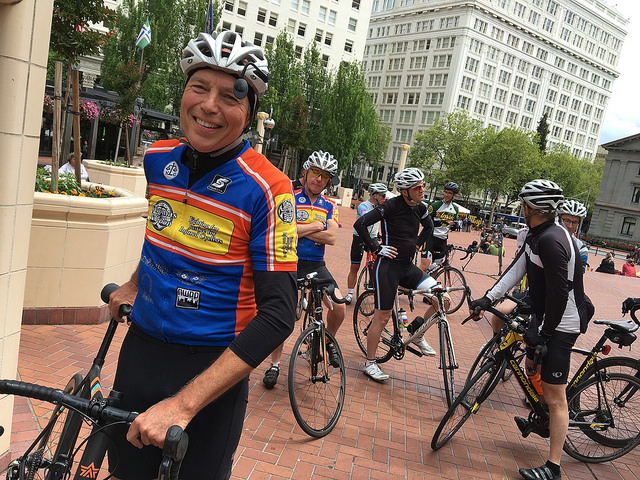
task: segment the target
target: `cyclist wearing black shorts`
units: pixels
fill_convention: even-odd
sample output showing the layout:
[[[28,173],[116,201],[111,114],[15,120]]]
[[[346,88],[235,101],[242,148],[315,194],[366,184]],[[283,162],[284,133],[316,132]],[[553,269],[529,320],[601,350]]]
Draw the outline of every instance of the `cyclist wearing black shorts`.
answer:
[[[329,152],[317,151],[311,154],[306,162],[307,168],[304,177],[304,187],[295,191],[296,226],[299,240],[297,250],[298,257],[297,272],[297,278],[302,278],[313,272],[318,272],[318,278],[331,278],[335,286],[335,292],[338,297],[342,296],[337,284],[328,270],[324,261],[325,245],[334,245],[338,226],[337,219],[337,206],[321,193],[338,173],[338,162]],[[275,349],[271,355],[271,364],[264,374],[263,383],[268,390],[276,385],[279,373],[283,344]],[[327,313],[327,329],[335,336],[345,317],[346,311],[345,305],[336,303]],[[330,363],[335,367],[339,367],[339,358],[333,343],[327,343],[327,350]]]
[[[364,250],[364,243],[354,228],[350,255],[351,265],[347,280],[348,294],[344,297],[349,305],[353,298],[353,293],[362,259]],[[356,220],[384,202],[386,198],[387,188],[383,183],[373,183],[368,186],[367,190],[370,196],[369,200],[360,203],[357,208],[357,215]],[[377,236],[378,228],[378,223],[368,227],[369,235],[373,237]]]
[[[413,263],[419,245],[422,245],[433,229],[433,220],[427,213],[427,207],[422,201],[424,197],[424,174],[418,168],[408,168],[397,173],[393,179],[400,195],[385,201],[382,205],[357,220],[354,224],[355,229],[367,248],[378,255],[374,268],[374,295],[375,303],[374,318],[367,336],[367,359],[365,364],[364,373],[380,383],[390,377],[383,373],[375,361],[377,348],[382,331],[390,319],[392,309],[399,285],[408,288],[429,288],[437,284],[432,278]],[[423,355],[435,356],[435,352],[421,335],[412,341],[420,348]],[[382,243],[370,236],[367,227],[379,222],[381,226]],[[425,319],[434,312],[434,307],[430,306],[425,314]],[[418,237],[419,226],[424,227]]]
[[[434,220],[439,218],[440,224],[436,226],[427,241],[422,253],[421,268],[426,271],[431,263],[441,263],[446,253],[446,249],[448,241],[448,235],[450,228],[454,226],[458,219],[458,207],[453,201],[459,191],[459,186],[453,182],[446,182],[444,188],[443,199],[432,202],[428,205],[428,213]]]
[[[571,349],[580,333],[586,331],[587,318],[582,277],[582,266],[579,249],[566,230],[555,222],[556,212],[563,199],[562,190],[556,183],[546,180],[534,180],[524,186],[519,195],[522,202],[522,213],[530,229],[523,247],[497,283],[482,297],[470,303],[472,310],[482,311],[493,301],[501,297],[527,273],[533,316],[529,328],[524,337],[527,347],[528,366],[527,371],[536,389],[542,392],[549,408],[550,420],[549,424],[550,446],[548,461],[540,467],[528,469],[521,468],[520,473],[526,480],[556,480],[561,478],[560,461],[569,420],[565,388],[568,378]],[[539,370],[531,370],[534,347],[545,345],[548,351]],[[516,416],[515,421],[521,431],[528,429],[528,420]]]
[[[212,34],[202,33],[187,43],[180,64],[187,78],[181,100],[180,116],[185,138],[157,141],[145,153],[144,166],[149,187],[150,207],[140,262],[132,278],[110,296],[109,308],[115,319],[121,304],[132,304],[131,323],[121,349],[113,389],[122,393],[118,406],[127,410],[142,412],[130,426],[118,425],[110,435],[114,443],[108,454],[112,475],[122,480],[156,478],[166,432],[174,424],[184,427],[190,439],[180,474],[185,479],[221,480],[230,478],[234,454],[240,438],[248,399],[248,376],[291,332],[295,323],[296,285],[296,236],[294,198],[290,180],[260,153],[256,152],[242,136],[254,120],[259,98],[266,90],[269,73],[263,51],[229,30]]]

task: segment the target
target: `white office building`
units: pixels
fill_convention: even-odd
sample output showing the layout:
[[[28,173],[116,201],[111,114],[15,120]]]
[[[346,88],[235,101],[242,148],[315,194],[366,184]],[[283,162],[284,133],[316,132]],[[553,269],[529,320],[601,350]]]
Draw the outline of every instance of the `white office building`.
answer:
[[[361,60],[365,45],[372,0],[264,0],[260,1],[238,0],[225,0],[223,6],[222,19],[222,28],[240,33],[244,39],[261,46],[273,43],[281,31],[285,29],[293,37],[295,51],[299,59],[310,43],[315,42],[327,67],[337,67],[341,61],[351,62]]]
[[[443,113],[463,108],[486,125],[501,128],[509,126],[534,131],[544,113],[548,113],[549,126],[548,147],[563,143],[578,157],[594,157],[612,85],[618,75],[617,67],[628,20],[602,0],[374,0],[364,55],[367,84],[382,119],[391,127],[392,141],[386,156],[386,164],[380,180],[389,179],[397,167],[401,152],[400,144],[412,144],[415,134],[428,128]]]

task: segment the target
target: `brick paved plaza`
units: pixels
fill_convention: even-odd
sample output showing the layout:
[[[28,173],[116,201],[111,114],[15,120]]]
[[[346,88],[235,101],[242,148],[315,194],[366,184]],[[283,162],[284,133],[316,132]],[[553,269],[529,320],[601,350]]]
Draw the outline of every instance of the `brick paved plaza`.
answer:
[[[518,479],[517,467],[537,466],[544,462],[549,443],[534,435],[523,440],[513,420],[514,415],[527,415],[513,380],[499,386],[477,415],[470,419],[452,441],[437,452],[430,449],[432,435],[446,409],[437,358],[417,358],[409,353],[402,361],[392,360],[381,367],[392,377],[383,384],[374,383],[362,373],[364,359],[355,341],[352,326],[353,305],[347,308],[347,317],[338,335],[347,370],[347,393],[343,413],[334,431],[323,439],[310,439],[297,425],[290,408],[286,384],[287,359],[299,330],[286,342],[283,367],[277,386],[267,391],[262,384],[262,374],[269,364],[265,362],[251,375],[249,402],[244,430],[236,456],[233,479],[449,479]],[[19,379],[63,386],[69,376],[79,370],[86,370],[96,352],[106,325],[41,326],[23,326],[18,371]],[[640,279],[588,272],[585,277],[585,288],[596,306],[596,318],[621,319],[620,304],[628,296],[640,296]],[[640,479],[640,450],[636,450],[610,464],[586,465],[563,455],[563,479],[574,480]],[[461,375],[465,375],[479,348],[491,335],[487,321],[460,325],[466,310],[461,309],[449,318]],[[340,206],[341,227],[336,245],[327,248],[327,265],[345,294],[355,210]],[[35,435],[34,416],[42,418],[51,407],[39,403],[29,404],[23,399],[16,399],[11,442],[12,454],[22,451]],[[481,295],[495,280],[498,269],[497,257],[477,254],[466,267],[465,275],[475,297]],[[123,326],[118,332],[104,370],[103,383],[107,389],[111,386],[117,352],[125,331]],[[578,340],[578,345],[589,348],[601,336],[602,328],[591,324],[589,332]],[[451,233],[450,242],[465,247],[479,236],[475,233]],[[507,239],[505,265],[514,254],[515,240]],[[432,346],[437,347],[437,329],[431,328],[425,336]],[[600,259],[591,257],[591,264],[597,267]],[[630,354],[615,348],[611,354]],[[630,352],[635,356],[639,345]]]

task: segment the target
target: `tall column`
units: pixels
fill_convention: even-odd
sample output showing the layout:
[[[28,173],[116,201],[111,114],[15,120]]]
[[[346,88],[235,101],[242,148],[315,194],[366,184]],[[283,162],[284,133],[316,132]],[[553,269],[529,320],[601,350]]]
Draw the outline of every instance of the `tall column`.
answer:
[[[269,114],[265,112],[257,112],[257,131],[260,137],[260,143],[256,144],[255,149],[258,153],[262,153],[264,138],[265,129],[264,124],[265,120],[269,118]]]
[[[6,0],[0,0],[0,97],[2,101],[0,112],[0,215],[0,378],[16,378],[19,343],[34,191],[35,174],[38,158],[39,141],[53,5],[53,0],[24,0],[12,5]],[[0,438],[0,471],[7,466],[12,420],[13,396],[0,397],[0,423],[6,430]]]
[[[400,145],[401,153],[397,171],[399,172],[404,169],[405,169],[406,161],[408,153],[411,147],[407,144],[402,144]],[[394,185],[393,193],[398,194],[397,188]]]

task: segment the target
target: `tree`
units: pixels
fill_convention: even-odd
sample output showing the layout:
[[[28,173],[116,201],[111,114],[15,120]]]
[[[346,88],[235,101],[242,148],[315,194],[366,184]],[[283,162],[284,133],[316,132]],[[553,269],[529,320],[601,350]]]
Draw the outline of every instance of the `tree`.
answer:
[[[115,20],[115,12],[105,6],[103,0],[55,0],[54,4],[49,48],[52,53],[49,58],[53,60],[64,59],[66,63],[68,80],[63,105],[68,107],[69,93],[73,90],[72,79],[72,65],[76,64],[81,56],[98,55],[101,46],[108,37],[108,35],[91,26],[99,24],[112,24]],[[63,149],[54,148],[63,154],[69,150],[70,135],[66,135],[67,141]],[[78,127],[75,132],[75,138],[79,139],[80,133]],[[62,120],[62,131],[65,129],[66,119]],[[79,152],[80,140],[76,144],[76,152]],[[79,98],[74,98],[74,104],[79,104]]]
[[[455,181],[461,186],[461,190],[469,190],[480,187],[475,180],[477,172],[475,149],[477,145],[477,139],[482,130],[481,122],[471,118],[466,110],[457,110],[451,113],[442,115],[429,129],[415,135],[413,147],[409,153],[410,164],[422,168],[425,173],[429,172],[427,179],[430,188],[436,188],[440,186],[447,180]]]
[[[538,124],[537,129],[537,136],[538,134],[537,140],[539,148],[540,153],[544,154],[546,150],[547,139],[549,132],[548,113],[545,112],[541,118]]]
[[[101,76],[111,78],[117,77],[119,65],[133,61],[140,63],[141,51],[135,47],[135,41],[148,15],[151,28],[151,43],[143,50],[145,63],[144,90],[140,92],[149,107],[174,115],[178,114],[185,79],[179,64],[183,49],[189,40],[196,37],[198,33],[204,30],[206,13],[207,0],[155,0],[151,2],[138,2],[134,0],[124,0],[122,5],[118,8],[118,20],[113,34],[103,48],[104,58],[101,68]],[[219,22],[221,11],[221,4],[216,0],[213,9],[215,25]]]

